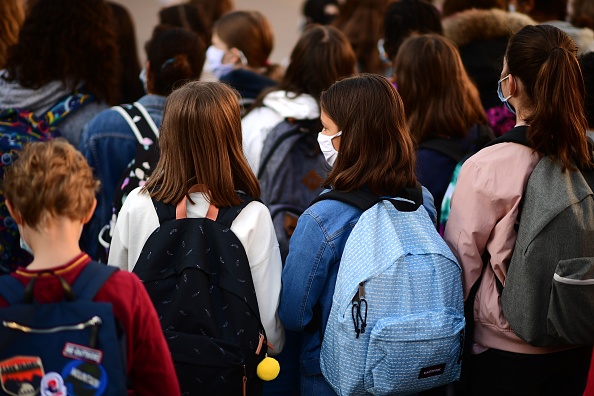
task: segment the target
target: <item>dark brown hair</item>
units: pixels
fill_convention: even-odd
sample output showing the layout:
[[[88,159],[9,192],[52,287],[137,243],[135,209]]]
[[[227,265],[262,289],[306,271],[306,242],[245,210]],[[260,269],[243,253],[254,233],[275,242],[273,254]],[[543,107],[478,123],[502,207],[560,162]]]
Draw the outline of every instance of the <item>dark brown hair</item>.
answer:
[[[161,25],[184,28],[192,31],[198,35],[206,46],[211,42],[211,23],[205,14],[202,4],[184,3],[163,8],[159,12],[159,21]]]
[[[522,104],[531,112],[525,121],[529,126],[527,132],[528,142],[536,151],[557,161],[566,169],[574,170],[576,165],[581,168],[591,164],[590,155],[586,139],[586,121],[584,111],[585,92],[583,79],[576,55],[577,49],[575,42],[565,33],[556,27],[548,25],[538,25],[536,26],[527,26],[511,37],[507,47],[505,57],[507,64],[507,73],[520,80],[524,89],[527,103]]]
[[[573,10],[571,17],[571,22],[574,26],[581,27],[586,27],[594,30],[594,3],[590,0],[573,0],[572,4]]]
[[[394,61],[395,77],[399,92],[404,102],[408,124],[418,144],[432,137],[465,137],[469,128],[476,124],[487,124],[487,118],[481,103],[479,93],[467,74],[455,44],[448,39],[438,35],[431,34],[407,38],[401,46]]]
[[[114,24],[116,32],[122,72],[118,102],[130,103],[135,101],[139,98],[144,95],[142,83],[139,79],[139,74],[141,70],[137,49],[135,29],[130,12],[120,4],[109,1],[108,3],[112,11],[114,18]]]
[[[383,20],[385,9],[390,0],[346,0],[340,8],[340,13],[333,22],[333,25],[340,29],[346,36],[352,45],[357,57],[359,72],[379,73],[383,71],[384,66],[379,57],[379,53],[377,47],[378,40],[383,36]]]
[[[415,171],[415,153],[412,140],[406,122],[402,100],[392,84],[384,77],[373,74],[363,74],[338,81],[321,95],[321,108],[342,132],[338,154],[335,164],[324,183],[324,187],[346,192],[367,186],[374,194],[395,196],[401,188],[414,186],[416,182]]]
[[[17,81],[23,87],[37,89],[52,81],[61,81],[68,90],[76,90],[82,83],[99,100],[113,104],[117,102],[121,74],[120,63],[113,60],[120,58],[110,7],[103,0],[37,0],[29,11],[19,35],[19,42],[9,49],[6,67],[7,73],[6,80]]]
[[[145,48],[150,69],[148,87],[150,92],[158,95],[167,96],[176,88],[191,80],[198,79],[201,74],[205,59],[206,46],[196,33],[190,30],[174,27],[160,25],[156,27],[150,40],[146,43]]]
[[[264,91],[255,102],[252,108],[261,106],[263,98],[272,90],[283,90],[295,96],[306,94],[310,95],[319,101],[321,93],[341,78],[352,75],[355,71],[356,59],[352,47],[344,34],[334,27],[313,24],[307,27],[294,47],[290,56],[290,63],[279,85],[269,90]]]
[[[192,4],[197,5],[203,10],[208,20],[211,25],[216,21],[223,15],[233,10],[234,8],[234,4],[233,0],[192,0],[188,1]]]
[[[406,38],[414,33],[419,34],[432,33],[443,34],[441,22],[441,16],[438,10],[431,4],[423,0],[400,0],[389,4],[386,10],[384,20],[384,49],[392,62],[398,51],[399,47]]]
[[[240,109],[237,92],[223,83],[193,81],[171,93],[166,102],[159,140],[160,158],[152,176],[143,189],[150,192],[151,197],[169,204],[178,204],[184,196],[189,196],[188,191],[195,184],[205,185],[209,191],[207,195],[211,203],[217,207],[233,206],[241,202],[235,191],[240,190],[255,198],[260,198],[260,187],[243,154]]]
[[[59,138],[46,142],[36,142],[25,145],[17,160],[6,171],[3,184],[3,190],[6,198],[23,217],[25,223],[34,229],[43,224],[47,217],[65,216],[73,220],[83,219],[92,208],[96,193],[99,189],[99,183],[93,176],[92,170],[83,155],[63,138]]]

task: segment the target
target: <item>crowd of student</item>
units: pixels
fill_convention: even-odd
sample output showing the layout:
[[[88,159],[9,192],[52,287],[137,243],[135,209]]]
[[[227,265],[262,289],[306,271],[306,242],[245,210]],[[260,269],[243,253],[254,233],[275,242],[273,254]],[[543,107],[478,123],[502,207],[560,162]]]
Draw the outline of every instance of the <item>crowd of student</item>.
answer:
[[[198,378],[192,390],[177,381],[179,357],[162,328],[163,316],[133,271],[153,253],[148,243],[164,224],[159,202],[172,208],[175,218],[218,220],[228,207],[239,208],[229,228],[245,250],[260,319],[271,354],[280,361],[281,373],[278,379],[253,387],[250,373],[246,393],[270,395],[334,395],[338,389],[323,376],[319,358],[345,244],[363,211],[340,201],[310,202],[324,190],[347,192],[363,190],[382,197],[398,197],[402,190],[422,185],[423,207],[461,266],[463,298],[471,308],[471,351],[463,362],[464,382],[425,391],[420,394],[525,395],[594,395],[594,371],[588,380],[593,345],[534,346],[516,334],[503,313],[500,298],[514,250],[527,182],[542,157],[547,157],[569,174],[594,168],[593,145],[586,137],[594,131],[594,5],[589,0],[572,0],[569,15],[567,0],[449,0],[437,5],[424,0],[309,0],[304,3],[304,29],[284,66],[269,62],[274,43],[273,29],[262,11],[234,10],[231,1],[195,0],[163,8],[145,49],[145,61],[138,61],[132,19],[124,7],[104,0],[5,0],[0,18],[0,175],[0,271],[30,288],[37,303],[59,303],[66,283],[72,285],[94,260],[119,268],[92,297],[94,302],[109,302],[124,339],[125,379],[129,394],[178,395],[206,392]],[[5,393],[8,370],[19,370],[0,342],[0,375]],[[0,318],[13,300],[0,290]],[[585,242],[576,257],[593,257]],[[594,230],[594,218],[588,218],[586,228]],[[298,146],[301,157],[289,157]],[[240,207],[246,196],[256,199]],[[40,383],[47,385],[47,370]]]

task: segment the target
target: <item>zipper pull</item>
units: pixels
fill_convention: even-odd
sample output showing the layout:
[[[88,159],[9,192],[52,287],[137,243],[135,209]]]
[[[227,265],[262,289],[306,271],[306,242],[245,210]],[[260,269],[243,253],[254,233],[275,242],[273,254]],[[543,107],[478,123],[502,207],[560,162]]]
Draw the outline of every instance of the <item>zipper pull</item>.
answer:
[[[102,322],[100,317],[96,316],[94,316],[88,322],[91,327],[91,334],[89,343],[89,347],[91,348],[95,348],[97,343],[99,328]]]
[[[259,355],[263,346],[265,339],[264,335],[261,332],[259,335],[259,342],[255,352],[256,355]]]
[[[242,382],[243,380],[242,389],[243,396],[247,396],[247,382],[246,367],[247,366],[243,365],[244,374],[243,377]]]

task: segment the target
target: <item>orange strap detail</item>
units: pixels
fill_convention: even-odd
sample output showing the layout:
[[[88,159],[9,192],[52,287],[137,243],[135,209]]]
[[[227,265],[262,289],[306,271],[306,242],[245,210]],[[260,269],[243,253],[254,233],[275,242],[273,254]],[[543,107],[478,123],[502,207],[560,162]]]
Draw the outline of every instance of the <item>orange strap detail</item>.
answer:
[[[176,209],[176,219],[182,219],[187,218],[187,196],[184,196],[182,200],[177,204]],[[215,221],[218,215],[219,210],[215,205],[210,204],[205,217],[213,221]],[[188,192],[188,194],[196,192],[205,192],[208,190],[205,185],[197,184],[192,186]]]

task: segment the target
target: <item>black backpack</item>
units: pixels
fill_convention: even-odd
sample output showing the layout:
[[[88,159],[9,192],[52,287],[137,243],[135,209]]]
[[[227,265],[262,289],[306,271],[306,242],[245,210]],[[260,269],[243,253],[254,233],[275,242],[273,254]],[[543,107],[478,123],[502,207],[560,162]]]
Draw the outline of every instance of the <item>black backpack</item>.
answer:
[[[298,218],[309,205],[322,191],[322,184],[330,168],[326,162],[317,142],[317,135],[321,128],[320,120],[302,120],[286,119],[273,128],[267,136],[263,147],[258,176],[262,192],[262,201],[269,208],[276,233],[283,263],[288,253],[289,240],[295,228]]]
[[[97,260],[101,262],[107,262],[109,249],[117,217],[129,193],[136,188],[145,184],[157,163],[160,157],[158,142],[159,130],[146,110],[139,102],[119,106],[114,106],[112,109],[120,113],[132,130],[137,140],[135,156],[128,165],[116,187],[112,210],[112,216],[108,224],[103,225],[98,235]]]
[[[267,352],[266,335],[260,319],[259,310],[247,255],[240,241],[230,229],[231,224],[244,207],[255,199],[242,195],[243,202],[236,207],[220,208],[215,221],[205,218],[181,218],[176,218],[176,206],[152,200],[161,225],[150,236],[143,248],[134,270],[143,283],[158,313],[165,336],[170,349],[183,395],[257,395],[261,393],[262,381],[257,377],[256,368]]]

